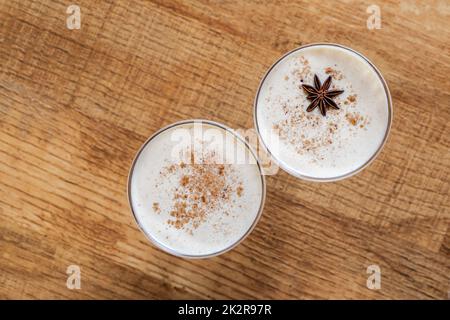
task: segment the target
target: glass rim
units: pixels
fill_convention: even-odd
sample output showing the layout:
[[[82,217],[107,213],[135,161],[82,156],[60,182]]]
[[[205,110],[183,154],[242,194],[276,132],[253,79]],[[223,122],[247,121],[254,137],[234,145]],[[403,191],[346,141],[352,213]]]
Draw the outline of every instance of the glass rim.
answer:
[[[379,70],[369,59],[359,52],[353,49],[337,43],[318,42],[300,46],[291,50],[284,54],[279,58],[268,68],[260,82],[255,96],[253,110],[254,125],[259,139],[264,149],[274,162],[287,173],[297,178],[308,181],[319,182],[328,182],[339,181],[353,176],[360,172],[371,164],[378,156],[387,142],[392,125],[393,113],[393,107],[392,98],[386,81]],[[328,46],[340,48],[351,52],[360,57],[369,64],[378,76],[383,86],[387,100],[388,106],[388,124],[382,141],[372,156],[359,167],[347,173],[337,176],[328,178],[320,178],[304,175],[297,172],[291,168],[273,154],[262,137],[258,123],[257,113],[258,103],[258,99],[261,91],[261,87],[272,70],[276,66],[284,59],[294,53],[309,47],[313,47],[316,46]]]
[[[261,218],[266,198],[266,181],[260,161],[250,144],[234,130],[223,124],[214,121],[202,119],[188,119],[175,122],[161,128],[152,134],[139,148],[135,155],[129,170],[127,182],[127,196],[129,206],[137,226],[150,242],[158,248],[165,252],[175,256],[190,259],[200,259],[214,257],[227,252],[234,248],[249,236]],[[236,138],[243,143],[245,147],[249,150],[255,160],[261,179],[261,199],[258,211],[252,223],[246,232],[238,239],[229,246],[219,251],[208,254],[197,255],[180,253],[159,241],[149,232],[147,232],[140,222],[133,207],[131,192],[132,177],[136,163],[145,147],[155,138],[164,132],[175,127],[188,124],[194,124],[196,123],[204,123],[223,130],[230,133]]]

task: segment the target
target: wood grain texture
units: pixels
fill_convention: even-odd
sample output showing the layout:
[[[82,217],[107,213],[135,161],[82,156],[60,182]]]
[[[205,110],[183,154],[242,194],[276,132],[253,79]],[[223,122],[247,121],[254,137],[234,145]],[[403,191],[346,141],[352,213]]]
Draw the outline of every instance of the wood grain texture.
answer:
[[[67,7],[74,1],[0,0],[0,298],[139,298],[273,298],[448,299],[450,289],[450,201],[449,197],[450,159],[450,3],[446,1],[377,1],[382,13],[382,29],[369,31],[366,26],[368,1],[186,1],[182,0],[122,1],[75,1],[81,8],[81,30],[68,30],[65,25]],[[379,158],[363,172],[345,181],[323,184],[301,181],[281,172],[267,178],[268,194],[263,217],[251,236],[231,252],[212,259],[192,261],[172,257],[151,246],[136,226],[127,204],[126,185],[128,170],[135,153],[146,138],[162,126],[187,118],[205,118],[225,123],[233,128],[251,128],[253,99],[260,80],[266,70],[281,54],[301,44],[323,41],[341,43],[362,52],[380,68],[390,87],[394,103],[394,120],[390,138]],[[369,290],[366,286],[366,267],[378,263],[382,272],[382,290]],[[66,268],[72,264],[80,265],[82,274],[82,290],[66,289]]]

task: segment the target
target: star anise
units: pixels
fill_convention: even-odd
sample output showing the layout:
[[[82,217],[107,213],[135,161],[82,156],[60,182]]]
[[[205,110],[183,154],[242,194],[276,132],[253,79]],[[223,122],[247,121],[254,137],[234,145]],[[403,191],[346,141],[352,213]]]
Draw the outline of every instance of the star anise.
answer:
[[[311,101],[311,102],[307,109],[307,112],[311,112],[317,107],[318,107],[322,115],[326,117],[326,112],[327,108],[339,109],[338,105],[331,99],[345,92],[342,90],[328,90],[331,84],[331,76],[328,77],[322,85],[317,75],[314,75],[314,87],[312,86],[303,84],[302,87],[304,91],[308,94],[307,99]]]

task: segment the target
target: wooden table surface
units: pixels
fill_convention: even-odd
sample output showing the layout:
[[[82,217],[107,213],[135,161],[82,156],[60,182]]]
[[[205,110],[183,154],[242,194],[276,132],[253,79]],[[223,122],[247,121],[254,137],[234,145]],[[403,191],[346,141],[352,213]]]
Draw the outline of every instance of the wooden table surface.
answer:
[[[141,298],[275,298],[448,299],[450,290],[450,203],[449,198],[450,142],[450,1],[376,1],[381,10],[381,29],[368,30],[366,22],[371,1],[131,1],[0,0],[0,298]],[[151,245],[136,226],[127,203],[126,186],[129,167],[137,149],[156,130],[175,121],[190,118],[204,118],[222,122],[234,128],[252,128],[252,104],[260,80],[268,67],[283,53],[301,44],[323,41],[344,44],[362,52],[378,66],[390,86],[394,104],[394,121],[389,141],[377,160],[359,175],[336,183],[314,183],[295,179],[282,171],[267,178],[268,194],[263,217],[251,235],[237,248],[217,258],[191,261],[170,256]],[[81,8],[81,29],[69,30],[66,25],[67,7],[74,2]],[[376,264],[381,268],[381,290],[367,289],[367,266]],[[71,264],[81,267],[81,289],[68,290],[66,270]]]

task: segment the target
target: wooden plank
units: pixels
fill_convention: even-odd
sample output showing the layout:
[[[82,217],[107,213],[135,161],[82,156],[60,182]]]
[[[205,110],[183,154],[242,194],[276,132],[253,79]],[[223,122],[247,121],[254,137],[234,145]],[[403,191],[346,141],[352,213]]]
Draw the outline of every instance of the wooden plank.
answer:
[[[445,1],[378,1],[382,14],[382,29],[367,30],[367,5],[353,0],[337,3],[318,1],[78,1],[82,15],[81,30],[68,30],[65,25],[67,1],[16,1],[0,1],[0,298],[404,298],[447,299],[449,289],[450,206],[449,195],[450,143],[450,79],[450,12]],[[387,146],[372,165],[357,176],[341,182],[322,184],[301,181],[281,172],[268,178],[268,198],[262,219],[250,237],[234,250],[219,257],[200,261],[187,261],[170,256],[150,245],[135,224],[127,204],[126,185],[128,169],[136,151],[149,135],[164,125],[186,118],[205,118],[225,123],[234,128],[248,129],[253,125],[252,104],[259,81],[267,68],[283,53],[301,44],[320,41],[338,42],[361,51],[381,69],[391,89],[395,111],[393,127]],[[382,269],[382,289],[373,291],[366,287],[366,267],[377,263]],[[82,272],[82,290],[68,290],[66,268],[72,264],[80,265]]]

